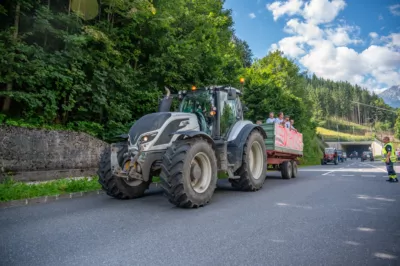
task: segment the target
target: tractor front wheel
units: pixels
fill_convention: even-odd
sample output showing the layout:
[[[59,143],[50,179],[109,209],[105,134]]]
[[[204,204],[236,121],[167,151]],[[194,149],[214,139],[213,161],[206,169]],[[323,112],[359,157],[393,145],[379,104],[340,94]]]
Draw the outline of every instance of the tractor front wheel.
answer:
[[[98,173],[99,178],[99,182],[106,194],[112,197],[119,199],[131,199],[141,197],[148,188],[150,184],[150,181],[147,182],[139,180],[130,180],[120,177],[113,175],[111,167],[111,147],[106,148],[101,157]],[[117,148],[118,150],[117,154],[118,162],[121,168],[126,168],[125,166],[129,165],[129,161],[125,159],[123,155],[128,151],[128,144],[124,142],[119,143],[115,144],[113,148]]]
[[[217,175],[217,165],[214,151],[211,146],[206,140],[199,138],[187,139],[178,141],[168,148],[163,158],[160,177],[162,187],[164,191],[164,195],[168,198],[171,203],[179,207],[186,208],[194,208],[201,207],[209,203],[215,190],[218,178]]]

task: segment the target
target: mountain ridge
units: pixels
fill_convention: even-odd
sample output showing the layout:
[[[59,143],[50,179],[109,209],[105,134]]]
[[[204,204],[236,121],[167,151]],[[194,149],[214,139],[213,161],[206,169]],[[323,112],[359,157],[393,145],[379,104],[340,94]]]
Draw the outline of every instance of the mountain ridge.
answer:
[[[382,92],[377,95],[384,100],[386,104],[390,105],[392,107],[396,108],[400,108],[400,85],[395,85]]]

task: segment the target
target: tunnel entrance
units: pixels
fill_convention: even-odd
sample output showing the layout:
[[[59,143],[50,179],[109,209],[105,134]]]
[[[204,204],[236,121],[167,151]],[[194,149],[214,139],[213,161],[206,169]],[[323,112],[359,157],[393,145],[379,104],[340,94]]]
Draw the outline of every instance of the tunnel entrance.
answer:
[[[361,156],[362,152],[366,151],[370,151],[371,145],[365,144],[348,144],[342,143],[341,146],[342,144],[343,151],[347,153],[348,156],[354,151],[358,152],[358,155]]]

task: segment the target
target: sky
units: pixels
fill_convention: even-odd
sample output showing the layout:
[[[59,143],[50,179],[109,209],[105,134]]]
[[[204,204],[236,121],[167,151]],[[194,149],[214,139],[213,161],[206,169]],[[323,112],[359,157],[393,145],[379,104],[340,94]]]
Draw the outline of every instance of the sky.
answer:
[[[341,80],[356,84],[378,93],[389,87],[400,84],[400,0],[282,0],[278,1],[268,0],[225,0],[224,8],[232,10],[236,35],[241,39],[247,41],[255,57],[261,58],[267,55],[269,51],[280,50],[288,57],[294,60],[301,68],[320,77],[337,81]]]

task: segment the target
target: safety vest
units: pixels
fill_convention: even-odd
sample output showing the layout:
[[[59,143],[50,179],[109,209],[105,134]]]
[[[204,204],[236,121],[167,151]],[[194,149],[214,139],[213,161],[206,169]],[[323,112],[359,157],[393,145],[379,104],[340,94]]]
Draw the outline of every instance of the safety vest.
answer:
[[[391,162],[395,162],[397,161],[397,157],[392,143],[388,143],[384,145],[383,150],[383,154],[386,158],[387,153],[386,148],[387,146],[391,146],[392,149],[390,157]]]

